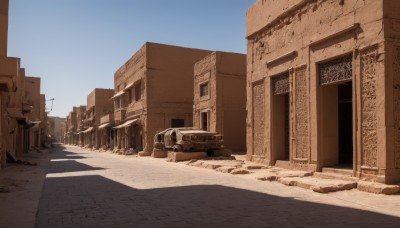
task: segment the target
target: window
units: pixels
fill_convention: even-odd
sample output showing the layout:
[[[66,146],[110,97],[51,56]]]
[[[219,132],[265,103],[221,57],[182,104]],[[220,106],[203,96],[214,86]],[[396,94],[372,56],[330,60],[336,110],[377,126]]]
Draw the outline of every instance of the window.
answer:
[[[141,99],[141,82],[139,82],[135,87],[135,100],[138,101]]]
[[[130,104],[132,101],[132,89],[128,89],[127,93],[128,97],[128,103]]]
[[[208,82],[201,84],[200,87],[200,97],[203,97],[208,95]]]
[[[171,119],[171,127],[174,128],[184,127],[185,126],[184,121],[184,119]]]

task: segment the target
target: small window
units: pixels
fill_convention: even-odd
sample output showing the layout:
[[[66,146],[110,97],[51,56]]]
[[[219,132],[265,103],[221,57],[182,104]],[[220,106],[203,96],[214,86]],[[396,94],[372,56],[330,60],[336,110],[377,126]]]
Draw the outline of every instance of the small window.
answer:
[[[203,97],[208,95],[208,82],[206,83],[204,83],[200,85],[200,97]]]
[[[141,82],[139,82],[135,87],[135,100],[138,101],[141,99]]]
[[[171,119],[171,127],[174,128],[184,127],[185,126],[184,121],[184,119]]]

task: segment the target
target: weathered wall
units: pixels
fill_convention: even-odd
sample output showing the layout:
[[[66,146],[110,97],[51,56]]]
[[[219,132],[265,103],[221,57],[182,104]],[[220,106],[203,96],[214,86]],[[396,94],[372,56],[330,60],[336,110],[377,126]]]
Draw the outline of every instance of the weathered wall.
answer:
[[[171,119],[184,119],[185,126],[192,126],[193,98],[193,87],[194,83],[193,74],[194,64],[212,52],[204,50],[181,47],[152,43],[147,43],[146,83],[146,93],[148,112],[146,123],[146,131],[147,145],[145,145],[145,150],[152,150],[153,137],[157,130],[171,127]],[[163,124],[154,117],[165,119]]]
[[[220,133],[224,135],[224,145],[235,151],[245,151],[246,147],[245,125],[246,117],[246,56],[242,54],[221,52],[214,52],[195,64],[194,87],[194,120],[193,125],[201,129],[201,112],[209,112],[209,130]],[[208,82],[209,90],[209,94],[200,98],[200,85]]]
[[[399,64],[400,58],[400,16],[398,12],[400,11],[400,2],[398,1],[383,0],[384,4],[384,34],[386,42],[385,43],[385,77],[386,107],[386,128],[384,132],[387,136],[386,141],[386,147],[387,153],[385,154],[386,160],[383,160],[385,167],[386,165],[385,175],[388,182],[400,182],[400,114],[400,68]]]
[[[271,164],[275,162],[268,160],[275,151],[271,151],[271,112],[272,80],[274,76],[289,71],[290,91],[291,147],[291,166],[319,170],[333,158],[329,158],[329,153],[324,142],[323,131],[328,125],[323,109],[323,99],[318,70],[319,64],[348,54],[352,57],[353,107],[353,129],[361,129],[353,136],[354,162],[354,173],[366,179],[371,178],[377,181],[386,182],[390,180],[378,177],[384,175],[387,163],[386,153],[391,139],[385,137],[393,125],[389,125],[391,116],[387,112],[389,104],[393,104],[387,96],[389,84],[381,75],[385,75],[385,65],[383,61],[386,57],[384,36],[394,37],[397,30],[397,19],[393,19],[384,27],[383,15],[390,18],[398,17],[396,13],[399,6],[397,2],[386,0],[345,1],[327,0],[287,0],[283,1],[260,0],[247,11],[247,33],[248,43],[247,66],[248,83],[247,87],[248,107],[247,132],[249,159],[265,161]]]
[[[36,121],[40,119],[40,85],[41,79],[37,77],[25,77],[25,94],[26,100],[29,105],[33,107],[32,112],[28,114],[28,118],[32,121]]]
[[[8,19],[9,1],[7,0],[0,0],[0,57],[6,57],[7,55],[7,50],[8,32]]]

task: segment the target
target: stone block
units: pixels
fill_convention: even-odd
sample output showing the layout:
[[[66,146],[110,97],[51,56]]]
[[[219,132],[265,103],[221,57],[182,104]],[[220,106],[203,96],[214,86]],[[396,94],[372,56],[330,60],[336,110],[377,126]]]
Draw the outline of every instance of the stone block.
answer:
[[[233,169],[234,171],[235,167],[226,166],[223,166],[219,167],[215,170],[222,173],[230,173]]]
[[[194,159],[200,159],[208,157],[206,152],[168,152],[167,159],[167,161],[174,162],[184,161],[188,161]]]
[[[400,186],[398,185],[388,185],[380,183],[369,182],[363,181],[359,181],[358,184],[357,188],[358,190],[372,193],[379,194],[385,194],[387,195],[400,193]]]
[[[234,175],[241,174],[248,174],[253,173],[247,169],[239,168],[237,169],[235,169],[230,172],[230,173]]]
[[[166,158],[168,153],[169,152],[161,150],[155,149],[154,149],[151,156],[155,158]]]
[[[141,151],[137,154],[142,157],[147,156],[151,156],[151,152]]]

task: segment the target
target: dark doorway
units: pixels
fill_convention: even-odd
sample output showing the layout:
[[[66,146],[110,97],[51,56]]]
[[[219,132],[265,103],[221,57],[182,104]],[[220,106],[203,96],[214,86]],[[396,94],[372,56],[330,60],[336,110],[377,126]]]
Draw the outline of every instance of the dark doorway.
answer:
[[[171,119],[171,127],[174,128],[178,128],[183,127],[185,126],[184,119]]]
[[[288,161],[290,158],[289,154],[290,154],[289,150],[290,138],[290,128],[289,124],[290,120],[289,121],[290,109],[289,94],[282,94],[278,95],[274,95],[274,108],[273,112],[274,116],[273,125],[274,129],[273,134],[274,132],[274,151],[276,160],[283,160]]]
[[[352,165],[353,161],[353,141],[352,136],[353,138],[352,121],[352,82],[345,83],[347,84],[338,85],[338,118],[339,148],[339,165]]]
[[[202,130],[208,131],[208,112],[201,112],[201,126]]]

